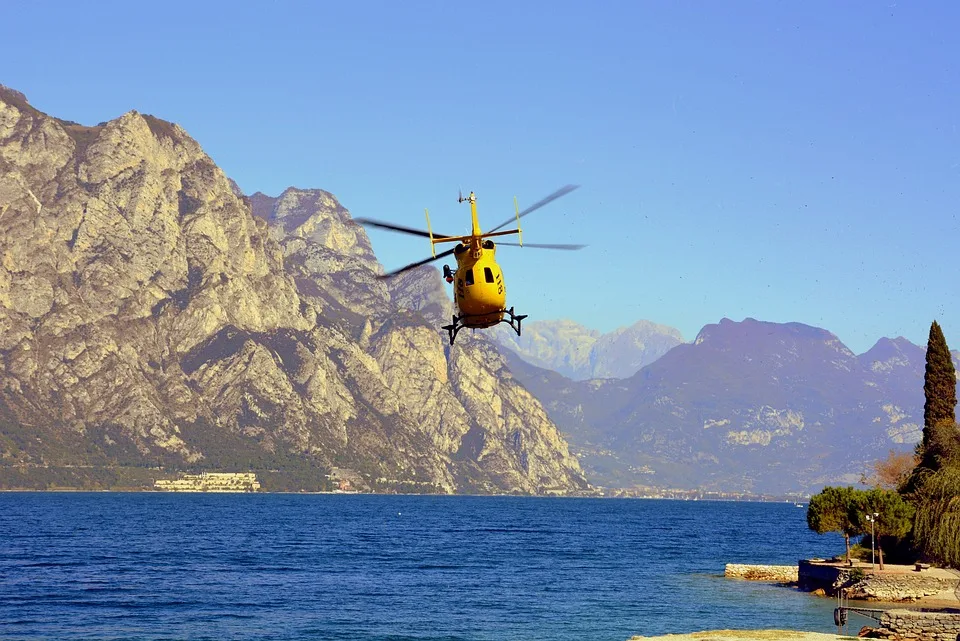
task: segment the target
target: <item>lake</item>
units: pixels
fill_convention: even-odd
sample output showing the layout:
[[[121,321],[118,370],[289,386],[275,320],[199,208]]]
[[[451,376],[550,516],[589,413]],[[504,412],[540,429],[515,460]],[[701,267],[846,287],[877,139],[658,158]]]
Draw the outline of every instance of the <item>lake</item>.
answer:
[[[722,578],[725,563],[795,564],[798,558],[835,555],[844,548],[840,536],[819,536],[807,529],[804,510],[789,503],[770,503],[505,497],[251,494],[0,493],[0,639],[99,640],[291,640],[362,639],[400,641],[623,641],[636,633],[647,635],[718,628],[783,628],[831,632],[834,602],[786,588]]]

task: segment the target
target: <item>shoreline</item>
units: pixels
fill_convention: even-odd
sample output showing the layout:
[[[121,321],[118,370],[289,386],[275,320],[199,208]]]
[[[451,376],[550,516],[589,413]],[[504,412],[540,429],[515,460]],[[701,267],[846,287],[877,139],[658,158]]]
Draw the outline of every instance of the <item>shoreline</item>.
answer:
[[[834,610],[834,620],[846,623],[848,612],[867,614],[876,624],[862,626],[857,632],[871,631],[868,635],[874,638],[907,639],[960,639],[960,571],[916,565],[886,564],[882,570],[871,564],[816,560],[799,560],[798,566],[782,566],[727,564],[724,577],[794,588],[811,596],[836,600],[838,608]],[[811,632],[787,635],[785,631],[746,630],[742,631],[723,630],[681,635],[665,635],[657,637],[635,637],[629,640],[654,639],[680,641],[749,641],[769,639],[794,639],[807,641],[848,638],[836,635],[814,636]]]
[[[259,490],[253,491],[223,491],[217,490],[195,491],[169,490],[135,487],[119,487],[104,489],[62,487],[38,489],[34,488],[0,488],[0,493],[80,493],[103,494],[107,493],[130,494],[200,494],[305,495],[395,496],[460,497],[506,497],[548,499],[589,499],[647,501],[698,502],[705,503],[759,503],[775,505],[792,503],[776,499],[729,498],[690,499],[654,496],[617,496],[594,494],[571,494],[473,493],[422,493],[400,492],[373,492],[334,490],[310,491]]]
[[[680,634],[671,634],[655,636],[634,636],[626,641],[781,641],[845,641],[859,638],[855,635],[840,635],[827,633],[772,629],[759,629],[757,630],[708,630],[699,632]]]
[[[759,629],[757,630],[709,630],[691,633],[650,636],[634,636],[626,641],[781,641],[845,641],[859,638],[855,635],[840,635],[828,633],[772,629]]]
[[[849,565],[840,561],[802,560],[795,566],[752,564],[725,564],[724,578],[775,584],[780,586],[794,588],[813,597],[836,599],[838,587],[843,593],[843,599],[860,607],[887,609],[909,609],[960,610],[960,570],[933,567],[917,571],[913,565],[886,564],[884,569],[860,562]],[[860,578],[853,582],[851,575],[854,569],[861,573]]]

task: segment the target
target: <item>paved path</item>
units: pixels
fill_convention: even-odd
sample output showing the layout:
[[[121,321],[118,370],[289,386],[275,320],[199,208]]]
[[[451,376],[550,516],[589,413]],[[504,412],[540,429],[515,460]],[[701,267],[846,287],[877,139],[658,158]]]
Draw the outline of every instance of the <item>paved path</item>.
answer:
[[[867,572],[871,572],[881,575],[892,575],[903,574],[913,576],[917,575],[914,565],[899,565],[887,563],[884,564],[884,569],[880,571],[879,562],[874,569],[871,564],[867,562],[855,561],[853,567],[860,568]],[[924,570],[920,573],[924,576],[929,576],[950,579],[956,579],[960,578],[960,574],[955,570],[932,567]],[[845,567],[844,563],[834,563],[839,567]]]

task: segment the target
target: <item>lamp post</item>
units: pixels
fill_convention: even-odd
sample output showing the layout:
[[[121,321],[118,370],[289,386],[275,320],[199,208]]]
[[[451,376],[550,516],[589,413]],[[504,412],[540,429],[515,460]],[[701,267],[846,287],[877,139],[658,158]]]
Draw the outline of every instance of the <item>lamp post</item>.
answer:
[[[871,524],[871,561],[873,569],[875,569],[875,534],[874,536],[875,529],[874,525],[879,514],[880,513],[873,513],[872,515],[868,514],[866,518]]]

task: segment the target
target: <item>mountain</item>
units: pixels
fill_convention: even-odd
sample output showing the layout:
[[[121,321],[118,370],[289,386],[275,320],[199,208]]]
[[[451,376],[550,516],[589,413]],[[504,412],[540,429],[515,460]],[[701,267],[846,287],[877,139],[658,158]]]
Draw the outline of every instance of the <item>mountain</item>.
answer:
[[[569,320],[534,321],[524,325],[521,337],[504,325],[491,333],[493,340],[528,363],[541,368],[553,370],[573,380],[582,380],[596,378],[627,378],[684,341],[680,331],[642,319],[629,327],[623,327],[608,333],[602,334]]]
[[[33,108],[20,93],[0,87],[0,487],[140,487],[177,470],[257,471],[267,489],[321,489],[344,477],[359,489],[386,491],[568,493],[587,486],[578,463],[538,401],[511,376],[504,359],[487,341],[469,338],[447,346],[431,316],[445,310],[436,269],[418,270],[392,282],[376,278],[382,271],[364,231],[328,191],[289,189],[276,198],[257,193],[247,199],[180,126],[134,111],[92,128],[50,117]]]
[[[726,319],[703,328],[693,343],[680,345],[628,379],[578,382],[530,365],[515,356],[507,358],[514,375],[544,403],[551,416],[564,431],[592,481],[615,487],[642,485],[772,493],[818,490],[827,483],[856,483],[872,462],[887,455],[889,449],[908,451],[919,439],[922,431],[924,350],[902,338],[881,340],[867,353],[857,357],[829,331],[797,323],[779,324],[747,319],[739,323]]]

